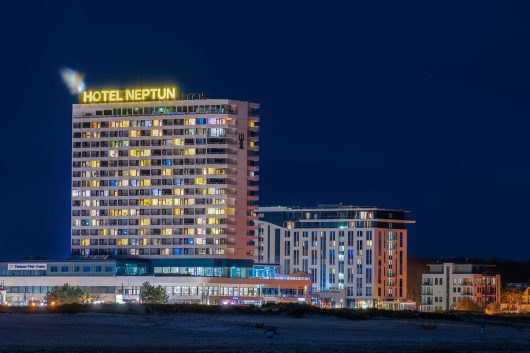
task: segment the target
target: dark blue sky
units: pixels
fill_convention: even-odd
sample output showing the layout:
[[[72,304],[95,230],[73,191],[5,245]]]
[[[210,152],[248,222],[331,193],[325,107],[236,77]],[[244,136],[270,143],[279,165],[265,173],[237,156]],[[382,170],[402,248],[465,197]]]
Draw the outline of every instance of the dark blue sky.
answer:
[[[76,2],[59,5],[27,2],[5,5],[1,22],[2,104],[1,172],[2,198],[0,205],[0,259],[40,255],[65,258],[69,251],[71,104],[75,102],[61,82],[57,71],[64,65],[86,73],[88,87],[114,86],[125,87],[138,84],[176,83],[183,91],[206,91],[210,97],[251,100],[262,103],[261,166],[261,198],[263,204],[304,205],[339,202],[409,209],[417,224],[410,229],[409,252],[415,256],[472,256],[528,259],[529,233],[525,226],[530,209],[529,121],[530,73],[529,3],[504,1],[452,2],[359,2],[347,5],[333,2],[290,5],[285,2],[190,2],[186,3],[145,1]]]

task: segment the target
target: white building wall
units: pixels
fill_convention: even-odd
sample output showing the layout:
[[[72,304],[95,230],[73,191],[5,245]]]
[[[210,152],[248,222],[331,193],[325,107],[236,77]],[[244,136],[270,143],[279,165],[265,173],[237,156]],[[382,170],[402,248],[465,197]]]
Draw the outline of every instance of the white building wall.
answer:
[[[72,188],[71,243],[73,255],[123,255],[147,258],[166,258],[175,259],[204,258],[255,259],[255,235],[252,226],[258,187],[248,183],[256,181],[258,157],[258,143],[259,117],[249,115],[249,109],[257,109],[259,104],[221,99],[205,99],[125,103],[77,104],[73,105]]]
[[[312,276],[313,283],[312,288],[314,292],[322,292],[328,290],[341,290],[345,292],[346,300],[351,303],[355,301],[362,305],[372,304],[374,298],[375,278],[374,263],[375,259],[374,240],[375,228],[346,228],[342,229],[334,228],[304,228],[290,229],[266,222],[257,221],[260,240],[259,263],[279,263],[279,273],[288,274],[300,271],[306,272]],[[279,254],[275,250],[279,239]],[[279,232],[279,237],[275,235]]]
[[[184,302],[189,303],[207,303],[209,299],[222,297],[254,300],[275,302],[288,297],[302,300],[306,299],[309,280],[305,277],[273,279],[211,277],[176,276],[5,276],[0,278],[0,282],[6,290],[2,292],[4,301],[8,298],[10,302],[27,304],[28,301],[42,301],[49,289],[55,286],[61,286],[67,283],[71,286],[79,286],[88,293],[95,294],[89,288],[108,289],[108,293],[99,293],[99,300],[106,302],[113,302],[121,300],[130,300],[135,301],[139,300],[140,288],[146,281],[155,286],[160,285],[166,289],[170,303]],[[286,295],[268,294],[264,293],[264,288],[283,289],[298,289],[304,293]]]
[[[457,302],[463,298],[468,297],[474,300],[475,289],[473,283],[474,274],[470,273],[454,273],[454,268],[455,264],[449,263],[435,265],[431,265],[431,269],[437,272],[442,271],[444,273],[426,273],[422,274],[422,295],[421,310],[427,312],[454,310]]]

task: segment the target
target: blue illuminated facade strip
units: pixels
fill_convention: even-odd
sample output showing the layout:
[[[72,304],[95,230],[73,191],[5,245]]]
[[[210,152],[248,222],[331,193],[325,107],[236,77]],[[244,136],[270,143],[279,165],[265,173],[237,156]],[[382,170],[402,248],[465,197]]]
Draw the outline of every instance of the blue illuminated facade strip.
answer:
[[[123,276],[137,276],[144,275],[167,276],[195,276],[241,278],[266,277],[274,276],[276,272],[273,266],[255,265],[252,260],[208,259],[89,259],[77,259],[73,258],[68,260],[44,260],[0,262],[0,276]],[[8,269],[11,266],[18,265],[25,268],[32,264],[38,264],[45,269]]]

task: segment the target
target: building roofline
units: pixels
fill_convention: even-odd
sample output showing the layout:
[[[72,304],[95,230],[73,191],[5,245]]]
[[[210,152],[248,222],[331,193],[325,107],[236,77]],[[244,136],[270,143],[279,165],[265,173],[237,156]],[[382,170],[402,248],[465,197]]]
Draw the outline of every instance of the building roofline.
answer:
[[[273,212],[296,211],[313,211],[336,210],[364,210],[371,211],[369,210],[400,212],[410,213],[410,210],[397,209],[391,208],[382,208],[375,206],[367,206],[349,205],[345,205],[340,204],[336,205],[320,205],[307,207],[295,206],[264,206],[258,208],[257,212]]]
[[[175,104],[180,103],[189,104],[200,105],[199,101],[200,102],[216,101],[225,103],[230,104],[245,104],[245,103],[259,107],[260,107],[260,103],[249,101],[233,99],[219,98],[203,98],[205,99],[169,100],[154,100],[148,101],[126,102],[113,102],[91,103],[81,103],[77,102],[72,105],[74,109],[91,108],[96,108],[102,106],[128,106],[135,107],[133,106],[152,105],[160,105]]]

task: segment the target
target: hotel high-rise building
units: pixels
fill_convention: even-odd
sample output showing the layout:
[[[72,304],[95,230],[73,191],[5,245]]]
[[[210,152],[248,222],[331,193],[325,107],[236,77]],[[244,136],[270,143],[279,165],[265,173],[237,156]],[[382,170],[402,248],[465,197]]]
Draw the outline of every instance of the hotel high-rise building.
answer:
[[[258,259],[260,263],[279,264],[279,272],[287,275],[301,271],[311,275],[314,292],[339,292],[337,306],[363,308],[376,306],[378,302],[386,301],[393,302],[406,299],[407,293],[407,225],[415,222],[406,218],[407,211],[368,207],[345,206],[341,204],[307,208],[263,207],[258,210],[258,234],[259,240]]]
[[[261,304],[284,302],[310,302],[311,286],[309,275],[277,276],[276,266],[255,264],[257,243],[254,226],[256,204],[258,200],[258,104],[224,99],[208,99],[196,94],[183,94],[178,97],[174,88],[141,88],[120,91],[116,90],[86,91],[80,96],[80,104],[73,105],[72,200],[71,212],[72,232],[71,239],[72,259],[62,260],[0,262],[0,304],[21,305],[40,305],[46,303],[46,295],[53,287],[67,284],[81,288],[88,298],[109,303],[140,302],[143,283],[147,282],[165,288],[169,303],[231,304]]]
[[[71,247],[73,256],[107,255],[161,259],[199,259],[254,260],[257,241],[253,224],[258,196],[258,104],[249,102],[224,99],[207,99],[197,94],[177,95],[174,88],[86,91],[81,95],[79,104],[74,104],[72,117],[73,131],[72,168]]]

